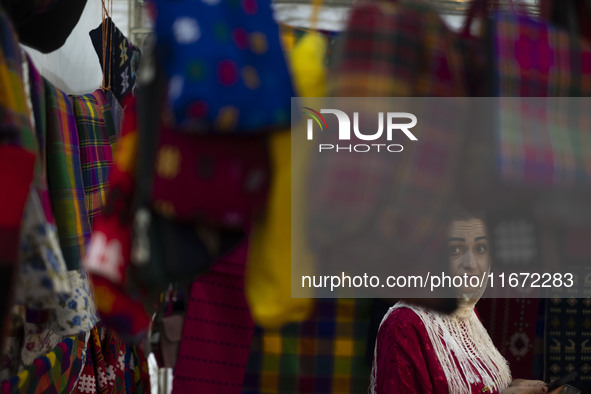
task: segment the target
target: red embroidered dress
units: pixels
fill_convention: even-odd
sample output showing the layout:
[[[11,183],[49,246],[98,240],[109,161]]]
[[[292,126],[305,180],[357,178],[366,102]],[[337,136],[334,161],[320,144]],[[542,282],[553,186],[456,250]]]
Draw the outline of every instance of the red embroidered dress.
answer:
[[[377,338],[374,362],[373,381],[369,391],[380,394],[391,393],[430,393],[434,394],[483,393],[498,393],[511,383],[511,375],[505,360],[500,355],[477,318],[472,307],[466,320],[436,314],[417,307],[398,306],[393,307],[381,325]],[[427,325],[445,327],[432,329],[431,336],[436,335],[441,345],[436,349],[425,326],[424,319],[429,319]],[[451,386],[443,366],[444,362],[447,366],[448,374],[455,376],[455,386]],[[460,363],[452,348],[457,350],[464,362]],[[452,326],[457,326],[464,334],[459,334]],[[466,380],[466,370],[470,371]],[[443,351],[444,357],[438,356]],[[447,359],[442,363],[441,358]]]

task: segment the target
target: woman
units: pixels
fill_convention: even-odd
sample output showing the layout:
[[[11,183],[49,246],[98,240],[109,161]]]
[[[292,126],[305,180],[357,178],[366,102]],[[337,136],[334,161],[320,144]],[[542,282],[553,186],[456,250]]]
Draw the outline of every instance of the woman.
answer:
[[[475,313],[474,307],[486,288],[485,284],[477,288],[459,288],[459,307],[452,315],[443,315],[425,308],[399,302],[386,313],[379,330],[375,349],[370,392],[379,394],[390,393],[449,393],[453,394],[476,393],[526,394],[548,392],[544,382],[527,380],[512,380],[507,362],[494,346],[491,339]],[[490,255],[486,227],[483,220],[475,217],[465,216],[451,223],[449,239],[450,270],[453,275],[476,275],[480,278],[490,270]]]

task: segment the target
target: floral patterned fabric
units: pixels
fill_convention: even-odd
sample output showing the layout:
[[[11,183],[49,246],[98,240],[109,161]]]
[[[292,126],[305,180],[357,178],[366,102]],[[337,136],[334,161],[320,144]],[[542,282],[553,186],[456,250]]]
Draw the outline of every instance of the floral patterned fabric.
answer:
[[[60,249],[56,228],[48,223],[37,191],[32,189],[27,202],[21,231],[20,252],[19,264],[20,268],[15,287],[15,302],[34,309],[48,309],[56,307],[60,298],[66,297],[71,291],[70,283],[68,278],[66,265]]]
[[[96,325],[99,320],[97,314],[92,289],[87,274],[82,270],[75,270],[67,272],[73,290],[68,296],[60,301],[53,314],[53,329],[59,334],[64,336],[73,335],[83,332],[88,332]]]

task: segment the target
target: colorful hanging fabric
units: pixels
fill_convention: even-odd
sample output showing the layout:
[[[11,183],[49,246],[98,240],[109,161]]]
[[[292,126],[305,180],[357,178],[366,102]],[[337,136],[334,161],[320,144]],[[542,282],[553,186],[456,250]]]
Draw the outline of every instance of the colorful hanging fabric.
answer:
[[[25,90],[22,72],[22,57],[21,48],[18,42],[18,37],[14,29],[13,24],[2,6],[0,6],[0,87],[1,91],[0,98],[0,143],[9,143],[20,146],[30,147],[33,141],[20,142],[23,135],[23,130],[28,130],[30,134],[32,129],[29,118],[29,112],[27,108]]]
[[[126,293],[127,282],[126,273],[130,264],[131,242],[131,210],[134,186],[135,162],[137,155],[137,121],[134,98],[127,98],[125,105],[124,125],[116,152],[113,170],[111,170],[108,202],[103,215],[99,217],[95,224],[92,240],[84,264],[91,276],[97,301],[97,309],[106,325],[130,340],[138,340],[144,336],[150,321],[141,302]]]
[[[31,189],[23,218],[21,233],[19,263],[20,267],[17,277],[15,292],[15,302],[33,309],[51,309],[56,307],[60,299],[68,295],[72,291],[67,274],[67,270],[58,241],[55,229],[48,224],[38,193],[35,189]]]
[[[56,221],[61,248],[69,270],[79,269],[85,250],[85,245],[90,239],[90,224],[86,205],[77,128],[71,101],[67,95],[45,80],[46,91],[47,127],[47,163],[48,181],[52,205]]]
[[[82,367],[82,355],[85,344],[85,334],[66,338],[60,343],[50,352],[44,356],[35,360],[33,364],[11,379],[0,383],[1,393],[22,394],[45,393],[49,392],[62,394],[71,393],[74,388],[79,376],[79,373]]]
[[[168,79],[168,99],[174,123],[190,132],[228,132],[245,134],[283,128],[289,125],[290,100],[294,95],[291,80],[279,39],[278,28],[273,18],[270,2],[257,0],[225,2],[221,1],[199,2],[158,0],[155,30],[159,55]]]
[[[103,23],[89,33],[95,50],[99,59],[106,80],[105,83],[110,89],[121,104],[125,97],[135,90],[136,72],[141,55],[139,48],[133,45],[114,24],[109,17]],[[103,30],[107,37],[105,42],[103,42]]]
[[[243,391],[244,394],[278,393],[357,393],[368,392],[371,365],[366,356],[367,345],[373,347],[373,342],[368,341],[371,301],[359,299],[317,299],[312,317],[301,324],[289,324],[278,330],[266,330],[257,326],[252,342]]]
[[[52,312],[51,318],[52,322],[51,328],[61,336],[75,335],[82,332],[88,332],[96,325],[99,320],[96,309],[94,293],[87,273],[83,270],[72,270],[68,272],[68,277],[72,290],[65,298],[62,298],[57,306]]]
[[[304,189],[306,169],[304,165],[307,161],[300,155],[305,155],[304,151],[298,151],[298,161],[292,161],[292,148],[291,133],[287,131],[270,135],[270,145],[273,174],[271,189],[266,214],[258,221],[254,223],[250,240],[250,253],[247,268],[245,290],[254,320],[259,325],[266,328],[277,328],[286,323],[301,321],[308,317],[314,302],[310,299],[291,297],[291,265],[286,263],[291,260],[291,248],[297,248],[300,252],[300,256],[307,256],[298,261],[299,267],[306,272],[311,272],[312,258],[306,251],[304,228],[300,215],[292,215],[292,206],[295,213],[303,208],[304,201],[298,192]],[[325,92],[325,63],[326,39],[319,35],[310,33],[300,38],[289,54],[294,81],[299,95],[313,97],[323,97]],[[292,185],[302,186],[292,189]]]
[[[184,324],[180,350],[174,372],[173,393],[197,392],[227,394],[241,392],[254,326],[244,294],[244,267],[246,260],[247,244],[245,241],[235,252],[219,261],[210,272],[193,281]]]
[[[9,313],[12,303],[12,294],[19,251],[20,230],[27,197],[38,166],[37,152],[33,145],[34,139],[23,141],[23,136],[30,136],[32,132],[30,113],[27,107],[22,71],[22,53],[14,27],[0,4],[0,186],[4,190],[10,190],[10,193],[0,193],[0,290],[0,325],[0,340],[7,336],[5,319],[9,318]]]
[[[113,163],[113,150],[118,137],[112,115],[109,99],[103,90],[99,89],[90,94],[81,96],[72,96],[73,108],[77,127],[81,166],[87,212],[91,229],[93,225],[93,219],[103,210],[108,190],[108,176]]]
[[[368,2],[356,4],[352,9],[346,31],[343,35],[344,44],[339,58],[335,60],[335,74],[328,89],[336,96],[343,97],[386,97],[409,96],[444,97],[467,95],[465,60],[462,53],[463,46],[455,32],[450,30],[433,7],[424,2],[400,1],[398,2]]]
[[[124,341],[101,323],[91,330],[86,361],[77,384],[76,393],[90,394],[98,393],[102,394],[131,392],[136,393],[149,393],[151,388],[147,371],[147,361],[140,350],[132,346],[126,345]]]

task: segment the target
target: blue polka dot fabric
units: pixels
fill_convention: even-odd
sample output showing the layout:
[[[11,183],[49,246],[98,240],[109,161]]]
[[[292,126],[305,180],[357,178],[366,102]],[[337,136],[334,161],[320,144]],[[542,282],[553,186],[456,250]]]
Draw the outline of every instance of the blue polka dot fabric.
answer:
[[[254,133],[267,131],[288,126],[290,121],[290,102],[294,92],[290,76],[281,46],[278,27],[273,18],[269,0],[156,0],[157,18],[155,26],[158,53],[168,78],[167,105],[175,125],[184,130],[201,133]]]

